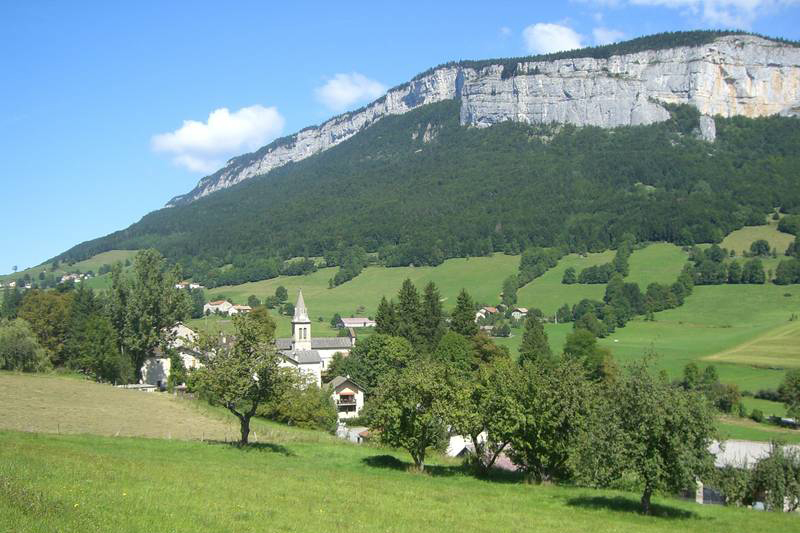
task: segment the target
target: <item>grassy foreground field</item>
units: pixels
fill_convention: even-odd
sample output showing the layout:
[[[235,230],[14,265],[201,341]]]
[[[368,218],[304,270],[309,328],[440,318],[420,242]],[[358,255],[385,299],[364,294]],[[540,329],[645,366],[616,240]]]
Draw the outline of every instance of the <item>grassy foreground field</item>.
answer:
[[[258,421],[259,442],[243,450],[219,441],[176,440],[146,438],[55,434],[50,427],[55,420],[79,422],[84,433],[108,434],[114,428],[96,420],[116,411],[118,419],[128,419],[132,434],[166,435],[168,429],[181,426],[183,416],[209,428],[226,424],[226,414],[188,405],[165,395],[119,390],[74,379],[0,374],[0,532],[198,532],[326,531],[375,532],[491,531],[560,532],[757,532],[791,531],[798,517],[703,505],[664,496],[655,497],[654,517],[637,514],[639,494],[548,485],[528,485],[511,475],[481,481],[465,472],[458,462],[434,456],[427,474],[409,474],[407,454],[375,446],[350,444],[322,433]],[[48,422],[40,434],[8,430],[10,414],[27,424]]]

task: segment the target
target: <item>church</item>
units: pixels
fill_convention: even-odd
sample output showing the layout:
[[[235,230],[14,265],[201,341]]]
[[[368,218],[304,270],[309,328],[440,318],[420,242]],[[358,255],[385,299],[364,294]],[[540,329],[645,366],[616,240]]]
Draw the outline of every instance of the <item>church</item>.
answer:
[[[350,337],[312,337],[311,330],[312,324],[303,298],[302,291],[299,291],[292,321],[292,337],[277,339],[276,344],[277,349],[284,357],[287,366],[292,366],[314,378],[318,386],[321,386],[321,376],[323,371],[327,369],[335,353],[348,355],[354,344],[356,338]]]

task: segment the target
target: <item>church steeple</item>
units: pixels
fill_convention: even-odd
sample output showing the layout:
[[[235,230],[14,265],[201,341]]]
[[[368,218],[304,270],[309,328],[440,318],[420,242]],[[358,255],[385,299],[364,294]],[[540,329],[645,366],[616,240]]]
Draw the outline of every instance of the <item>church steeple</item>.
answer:
[[[294,315],[292,320],[293,342],[293,350],[311,350],[311,324],[301,290],[300,289],[294,311]]]

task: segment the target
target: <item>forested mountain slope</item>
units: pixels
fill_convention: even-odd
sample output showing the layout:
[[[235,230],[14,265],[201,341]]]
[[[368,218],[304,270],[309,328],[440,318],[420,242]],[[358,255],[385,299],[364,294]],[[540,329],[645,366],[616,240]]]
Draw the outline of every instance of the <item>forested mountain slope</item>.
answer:
[[[172,199],[168,206],[184,204],[326,150],[371,127],[385,117],[406,113],[422,106],[447,100],[458,100],[461,125],[484,127],[506,121],[534,124],[560,123],[581,126],[612,127],[649,124],[670,119],[666,104],[690,104],[704,115],[702,132],[707,140],[714,137],[712,117],[794,115],[800,113],[800,48],[796,43],[739,32],[707,30],[656,34],[608,45],[536,56],[452,62],[434,67],[391,89],[383,96],[363,107],[334,117],[318,126],[310,126],[294,134],[280,138],[254,152],[231,158],[223,168],[201,179],[193,190]]]
[[[760,223],[767,212],[778,206],[791,213],[800,209],[800,119],[783,117],[716,119],[717,140],[712,144],[698,138],[699,112],[691,106],[670,107],[671,119],[656,124],[608,129],[562,125],[534,125],[506,122],[487,128],[461,127],[458,101],[448,100],[384,119],[333,148],[188,204],[152,212],[130,228],[75,246],[59,258],[79,260],[109,249],[159,248],[170,260],[181,262],[188,274],[210,285],[273,277],[284,259],[299,256],[319,256],[356,245],[378,254],[386,265],[437,264],[445,258],[481,255],[494,251],[520,251],[531,245],[562,245],[572,251],[606,249],[627,231],[640,240],[664,240],[681,244],[716,241],[747,222]]]

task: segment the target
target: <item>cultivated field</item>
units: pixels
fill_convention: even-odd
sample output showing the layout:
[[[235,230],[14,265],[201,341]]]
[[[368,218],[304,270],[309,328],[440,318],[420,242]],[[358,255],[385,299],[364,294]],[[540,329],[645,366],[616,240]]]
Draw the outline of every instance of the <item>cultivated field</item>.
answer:
[[[115,416],[119,425],[142,430],[149,436],[165,437],[168,429],[182,426],[184,417],[210,428],[227,422],[225,414],[192,407],[163,395],[123,391],[66,378],[0,374],[0,523],[0,531],[23,533],[108,531],[121,532],[159,531],[184,532],[217,531],[256,532],[269,531],[308,532],[345,530],[349,532],[465,531],[576,532],[761,532],[790,531],[796,524],[796,516],[703,505],[660,495],[654,498],[654,516],[638,515],[639,493],[526,484],[515,474],[480,480],[466,473],[458,461],[432,456],[427,474],[408,473],[409,460],[405,453],[375,446],[350,444],[322,433],[258,421],[259,442],[243,450],[218,441],[177,440],[173,429],[172,439],[71,435],[21,432],[7,429],[8,415],[22,409],[22,416],[41,421],[80,421],[86,433],[108,434],[114,425],[95,424],[96,415]],[[98,412],[97,403],[113,402],[113,407]],[[86,416],[64,409],[70,403],[72,411],[87,410]]]

